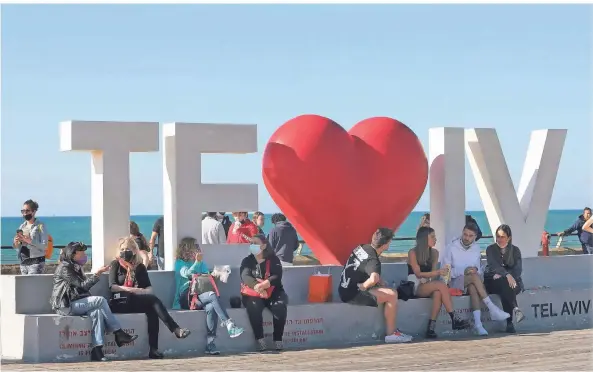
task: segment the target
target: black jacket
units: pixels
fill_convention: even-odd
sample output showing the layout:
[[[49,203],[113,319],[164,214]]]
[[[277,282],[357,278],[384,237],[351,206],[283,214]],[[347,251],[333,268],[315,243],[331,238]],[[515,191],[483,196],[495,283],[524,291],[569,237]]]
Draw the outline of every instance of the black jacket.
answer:
[[[270,231],[267,238],[270,246],[281,261],[289,263],[293,263],[294,252],[299,248],[299,241],[297,233],[295,229],[290,222],[284,221],[275,224],[275,225]]]
[[[278,257],[274,255],[270,255],[266,260],[260,264],[258,264],[256,258],[251,254],[243,259],[240,266],[240,270],[241,282],[251,288],[252,288],[258,283],[257,279],[262,279],[263,281],[266,271],[266,261],[270,260],[270,275],[272,278],[270,281],[271,286],[275,287],[274,292],[279,291],[283,291],[282,278],[283,270],[282,265]]]
[[[504,278],[508,273],[512,275],[520,289],[524,290],[522,279],[522,257],[520,249],[514,245],[510,245],[506,248],[504,258],[500,247],[496,244],[492,244],[486,248],[487,264],[484,274],[484,278],[492,278],[496,274],[497,274]],[[512,265],[507,264],[512,261]]]
[[[79,265],[70,260],[64,260],[59,263],[53,277],[53,288],[49,303],[54,311],[56,311],[61,308],[69,308],[72,301],[82,298],[90,296],[90,288],[94,286],[100,279],[98,275],[92,275],[87,278]],[[65,252],[64,257],[70,257],[73,255]],[[63,248],[67,249],[68,247]]]

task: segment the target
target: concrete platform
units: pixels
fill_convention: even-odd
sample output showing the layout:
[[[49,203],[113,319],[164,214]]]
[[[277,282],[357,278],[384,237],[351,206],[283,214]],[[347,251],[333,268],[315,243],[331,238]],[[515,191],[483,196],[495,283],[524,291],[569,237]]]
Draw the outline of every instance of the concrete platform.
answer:
[[[3,361],[2,371],[137,371],[214,370],[227,371],[246,370],[269,371],[285,370],[322,371],[372,370],[381,371],[405,370],[482,371],[588,371],[593,370],[592,356],[593,350],[593,329],[575,331],[563,331],[547,333],[507,335],[494,335],[487,338],[475,338],[451,340],[441,340],[395,345],[379,345],[334,349],[321,349],[286,351],[281,353],[228,355],[180,359],[117,361],[102,363],[68,363],[24,364],[20,362]]]

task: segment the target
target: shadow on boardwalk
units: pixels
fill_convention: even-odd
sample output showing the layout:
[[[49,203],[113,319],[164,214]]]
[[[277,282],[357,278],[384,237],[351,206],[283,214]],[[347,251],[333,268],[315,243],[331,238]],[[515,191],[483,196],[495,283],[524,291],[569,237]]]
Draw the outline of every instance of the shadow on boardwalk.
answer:
[[[2,361],[2,371],[123,371],[240,370],[275,371],[279,370],[334,371],[359,370],[503,370],[520,370],[539,371],[543,370],[588,371],[593,370],[593,329],[582,330],[510,335],[503,336],[496,335],[486,338],[473,338],[452,340],[442,339],[428,342],[424,341],[409,344],[360,346],[351,348],[341,348],[287,351],[280,353],[259,354],[259,353],[210,357],[199,357],[179,359],[114,361],[105,363],[78,363],[26,364],[8,361]]]

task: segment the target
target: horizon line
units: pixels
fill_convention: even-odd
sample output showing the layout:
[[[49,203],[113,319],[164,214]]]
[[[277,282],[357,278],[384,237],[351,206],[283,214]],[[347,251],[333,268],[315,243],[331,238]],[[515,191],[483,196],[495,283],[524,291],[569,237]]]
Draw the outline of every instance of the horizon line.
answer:
[[[92,215],[57,215],[39,215],[38,218],[47,217],[92,217]],[[163,216],[163,214],[132,214],[129,216],[140,217],[150,217]],[[582,211],[584,208],[579,208],[575,209],[548,209],[548,212],[553,211]],[[13,215],[1,216],[0,214],[0,218],[22,218],[22,215]],[[275,213],[282,213],[282,211],[274,211],[272,212],[261,212],[265,215],[271,215]],[[417,212],[420,213],[431,213],[427,210],[413,210],[411,213]],[[486,212],[483,210],[466,210],[465,213],[478,212]],[[255,212],[250,212],[248,213],[252,214]],[[201,212],[203,214],[207,212]],[[225,213],[230,213],[229,211]]]

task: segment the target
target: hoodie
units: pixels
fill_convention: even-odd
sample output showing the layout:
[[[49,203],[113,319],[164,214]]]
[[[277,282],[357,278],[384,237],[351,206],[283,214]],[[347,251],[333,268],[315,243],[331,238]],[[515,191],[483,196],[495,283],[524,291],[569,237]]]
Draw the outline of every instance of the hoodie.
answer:
[[[293,262],[294,252],[299,248],[299,239],[296,230],[289,221],[282,221],[276,223],[274,227],[270,231],[267,237],[268,242],[275,253],[282,262],[291,263]]]
[[[478,268],[478,274],[482,275],[481,260],[481,250],[479,245],[474,241],[467,250],[463,245],[461,238],[457,238],[448,245],[442,261],[443,266],[447,264],[451,265],[451,288],[464,289],[464,281],[463,281],[465,270],[470,267],[474,267]],[[455,280],[460,277],[462,279]]]
[[[589,244],[588,239],[589,241],[589,233],[585,231],[585,233],[582,228],[586,221],[583,215],[580,215],[570,228],[564,230],[564,234],[568,235],[571,234],[576,231],[580,241],[582,245],[583,244]]]

